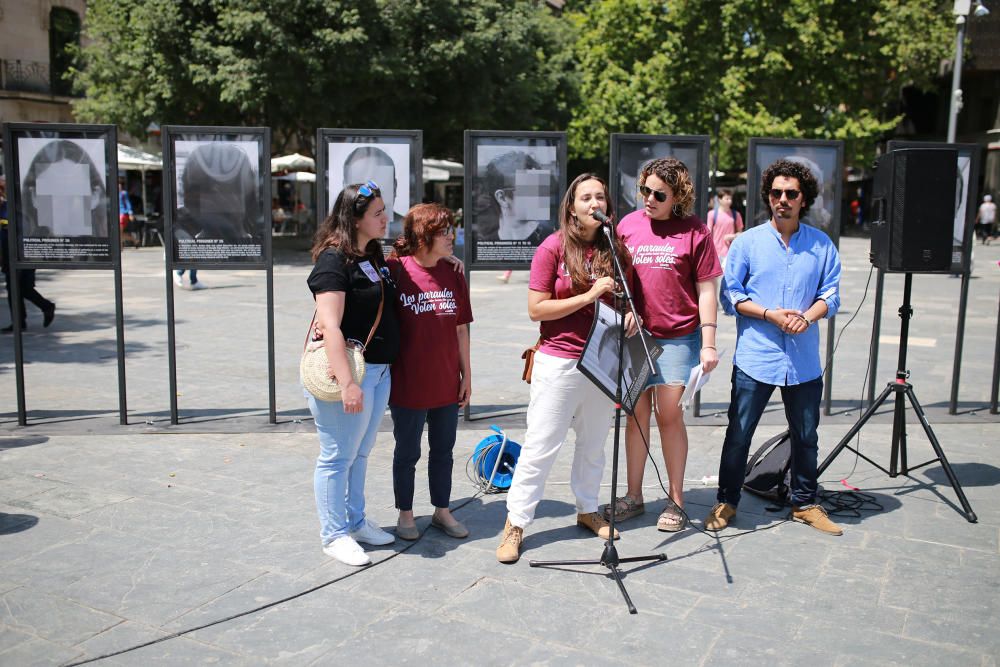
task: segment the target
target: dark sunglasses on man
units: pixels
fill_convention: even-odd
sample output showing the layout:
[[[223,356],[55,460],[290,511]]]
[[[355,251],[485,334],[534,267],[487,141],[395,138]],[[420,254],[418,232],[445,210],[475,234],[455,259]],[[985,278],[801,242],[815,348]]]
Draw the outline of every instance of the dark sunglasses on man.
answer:
[[[797,200],[801,193],[799,190],[793,189],[783,189],[772,188],[770,191],[770,197],[776,200],[780,200],[783,193],[789,202]]]

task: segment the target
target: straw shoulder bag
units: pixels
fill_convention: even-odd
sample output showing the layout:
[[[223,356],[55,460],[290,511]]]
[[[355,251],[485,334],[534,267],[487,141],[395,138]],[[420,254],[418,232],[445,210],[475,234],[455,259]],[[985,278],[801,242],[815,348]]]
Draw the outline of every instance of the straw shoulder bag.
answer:
[[[323,339],[316,340],[314,329],[316,318],[316,311],[309,326],[300,365],[300,378],[303,385],[316,399],[331,402],[338,402],[342,400],[342,390],[337,380],[331,376]],[[384,290],[381,290],[380,301],[376,318],[367,339],[363,345],[348,341],[346,347],[348,364],[355,382],[360,385],[365,375],[366,370],[363,352],[372,339],[380,321],[384,305]]]

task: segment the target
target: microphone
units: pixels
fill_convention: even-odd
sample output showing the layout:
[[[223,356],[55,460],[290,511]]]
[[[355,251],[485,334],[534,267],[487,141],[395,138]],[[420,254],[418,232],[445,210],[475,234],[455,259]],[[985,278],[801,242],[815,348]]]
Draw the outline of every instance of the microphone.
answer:
[[[603,212],[599,210],[595,210],[592,214],[592,217],[599,222],[606,225],[611,223],[611,219]]]

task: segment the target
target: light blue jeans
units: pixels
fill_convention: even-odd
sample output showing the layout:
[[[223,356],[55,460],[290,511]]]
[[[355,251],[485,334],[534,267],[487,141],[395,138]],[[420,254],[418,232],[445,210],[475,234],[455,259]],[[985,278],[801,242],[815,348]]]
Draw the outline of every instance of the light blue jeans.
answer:
[[[378,428],[387,406],[391,384],[390,366],[386,364],[366,364],[366,373],[361,385],[363,393],[363,409],[361,413],[345,414],[342,402],[330,402],[318,400],[307,392],[309,407],[314,418],[320,443],[320,453],[317,459],[314,477],[314,488],[323,546],[362,527],[365,521],[365,504],[364,489],[368,457],[375,444]]]

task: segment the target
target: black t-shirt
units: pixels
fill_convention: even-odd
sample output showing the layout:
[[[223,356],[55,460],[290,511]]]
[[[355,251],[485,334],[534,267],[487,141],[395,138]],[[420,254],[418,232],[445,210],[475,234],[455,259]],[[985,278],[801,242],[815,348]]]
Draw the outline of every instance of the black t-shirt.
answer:
[[[395,309],[396,291],[393,285],[381,277],[387,274],[372,254],[350,259],[337,248],[330,248],[321,253],[307,281],[314,296],[318,293],[336,291],[345,292],[345,308],[340,328],[345,338],[354,339],[364,343],[368,336],[377,314],[382,290],[385,290],[381,320],[371,341],[366,348],[364,356],[367,362],[389,364],[396,360],[400,345],[399,327]]]

